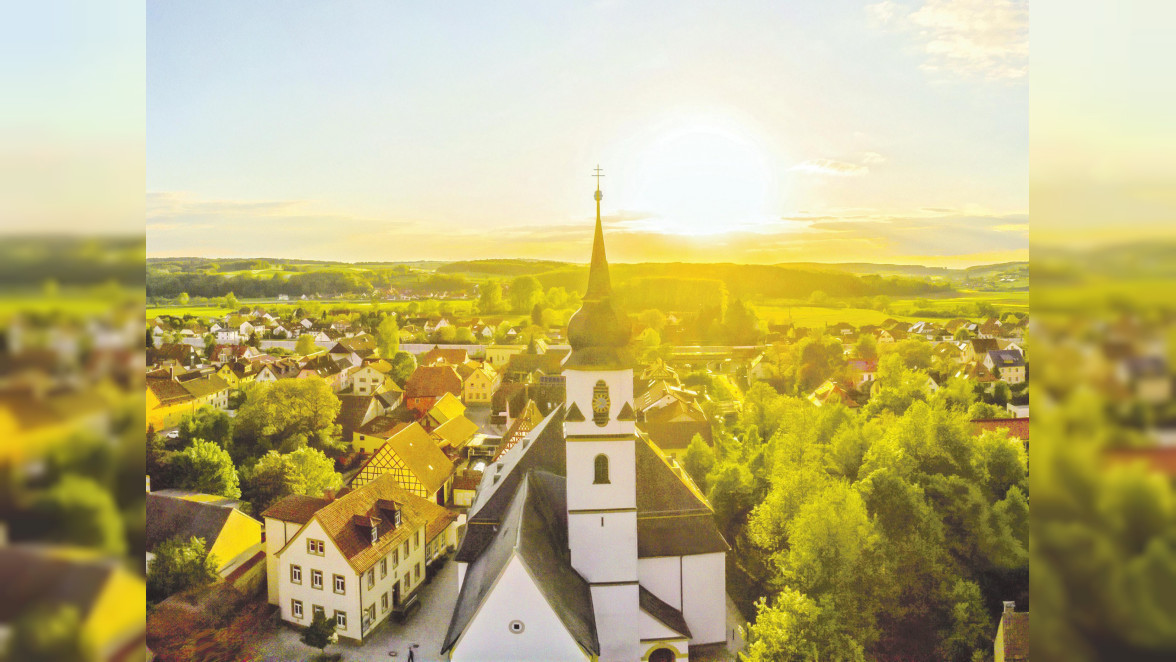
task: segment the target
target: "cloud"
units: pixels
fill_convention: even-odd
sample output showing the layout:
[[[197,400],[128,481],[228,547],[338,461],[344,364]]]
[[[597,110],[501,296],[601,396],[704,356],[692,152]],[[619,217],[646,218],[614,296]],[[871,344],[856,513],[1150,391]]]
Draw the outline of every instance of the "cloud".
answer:
[[[877,165],[886,162],[886,157],[876,152],[869,151],[861,153],[860,162],[865,165]]]
[[[869,170],[868,166],[830,159],[811,159],[792,166],[790,170],[811,174],[841,176],[858,176],[867,174]]]
[[[1024,78],[1028,72],[1029,41],[1029,10],[1027,0],[926,0],[916,8],[886,0],[866,7],[870,18],[879,26],[908,34],[916,41],[925,56],[923,69],[934,72],[946,72],[965,77],[979,77],[991,80],[1011,80]]]

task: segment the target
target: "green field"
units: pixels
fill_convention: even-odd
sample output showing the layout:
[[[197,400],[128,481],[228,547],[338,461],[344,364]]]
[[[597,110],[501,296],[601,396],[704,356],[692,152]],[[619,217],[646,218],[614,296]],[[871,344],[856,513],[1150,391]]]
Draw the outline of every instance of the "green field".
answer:
[[[843,322],[856,326],[867,324],[876,325],[888,319],[912,322],[924,320],[945,322],[950,317],[934,317],[908,313],[919,310],[951,311],[960,306],[987,303],[993,305],[1002,316],[1009,312],[1029,312],[1029,292],[990,292],[962,291],[956,296],[933,298],[893,299],[886,311],[864,308],[809,305],[808,301],[769,301],[751,304],[759,316],[770,323],[792,323],[799,326],[816,327]],[[961,315],[975,321],[982,321],[977,315]]]

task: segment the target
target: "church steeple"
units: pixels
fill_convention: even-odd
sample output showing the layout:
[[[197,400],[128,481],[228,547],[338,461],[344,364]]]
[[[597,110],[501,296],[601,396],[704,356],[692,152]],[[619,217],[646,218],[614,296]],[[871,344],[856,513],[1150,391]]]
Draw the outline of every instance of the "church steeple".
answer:
[[[601,215],[601,205],[602,195],[599,178],[604,176],[598,165],[593,176],[597,178],[597,188],[594,195],[596,202],[596,222],[594,240],[591,257],[589,280],[584,299],[589,300],[599,300],[611,295],[611,286],[604,244]]]
[[[597,178],[597,188],[595,194],[597,213],[588,284],[583,298],[583,306],[570,318],[568,326],[568,340],[573,350],[563,364],[565,368],[592,369],[624,369],[633,366],[627,348],[630,338],[631,328],[628,320],[618,316],[611,304],[611,283],[605,251],[600,207],[602,196],[598,180],[603,175],[598,165],[593,176]]]

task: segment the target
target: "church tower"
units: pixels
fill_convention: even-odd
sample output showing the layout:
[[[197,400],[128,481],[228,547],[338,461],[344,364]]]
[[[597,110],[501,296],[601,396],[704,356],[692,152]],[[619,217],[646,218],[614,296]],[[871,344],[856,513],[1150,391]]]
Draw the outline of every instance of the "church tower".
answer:
[[[568,530],[571,565],[590,584],[602,662],[639,659],[639,603],[636,492],[636,434],[633,398],[633,364],[628,348],[631,330],[628,320],[617,315],[611,304],[611,287],[600,216],[601,193],[598,166],[596,200],[597,215],[588,284],[582,306],[568,323],[568,338],[572,350],[563,364],[566,387],[566,411],[565,418]]]

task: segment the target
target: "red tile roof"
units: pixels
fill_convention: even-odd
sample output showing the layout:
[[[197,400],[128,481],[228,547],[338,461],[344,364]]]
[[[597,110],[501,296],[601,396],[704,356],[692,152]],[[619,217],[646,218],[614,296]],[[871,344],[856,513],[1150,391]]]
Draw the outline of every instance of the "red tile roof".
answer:
[[[972,421],[973,426],[977,433],[989,430],[1007,430],[1009,437],[1020,439],[1026,441],[1029,439],[1029,418],[1009,418],[1005,419],[977,419]]]
[[[462,379],[453,367],[447,366],[420,366],[412,374],[405,383],[405,392],[407,398],[439,397],[448,392],[460,397],[462,386]]]

